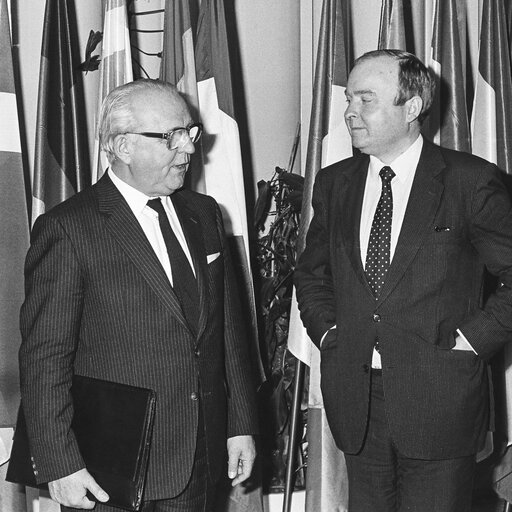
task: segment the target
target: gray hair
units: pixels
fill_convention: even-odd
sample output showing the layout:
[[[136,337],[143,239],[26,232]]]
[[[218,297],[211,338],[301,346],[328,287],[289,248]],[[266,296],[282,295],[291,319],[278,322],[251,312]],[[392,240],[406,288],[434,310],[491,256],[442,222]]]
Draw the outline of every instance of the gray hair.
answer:
[[[138,128],[135,124],[132,106],[135,97],[139,94],[146,94],[152,91],[166,95],[173,99],[182,98],[179,92],[175,86],[167,82],[151,79],[140,79],[120,86],[114,89],[107,95],[102,104],[97,125],[97,136],[102,150],[104,150],[110,163],[115,160],[114,149],[114,139],[117,135],[136,130]]]
[[[423,105],[418,120],[420,124],[424,121],[427,116],[432,105],[435,93],[436,83],[433,73],[414,55],[408,52],[394,49],[386,49],[367,52],[355,60],[354,66],[361,62],[384,56],[390,57],[397,61],[399,65],[398,80],[398,89],[394,104],[398,106],[406,104],[404,103],[414,96],[418,96],[422,99]]]

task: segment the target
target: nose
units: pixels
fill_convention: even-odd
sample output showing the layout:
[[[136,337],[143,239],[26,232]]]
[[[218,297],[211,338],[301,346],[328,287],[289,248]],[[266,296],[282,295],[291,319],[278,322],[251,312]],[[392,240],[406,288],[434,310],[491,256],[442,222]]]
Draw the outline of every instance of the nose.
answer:
[[[193,154],[195,151],[195,146],[191,139],[188,135],[184,135],[184,143],[177,148],[178,152],[190,154]]]
[[[348,103],[346,109],[344,113],[344,116],[347,121],[356,117],[357,117],[357,110],[353,103]]]

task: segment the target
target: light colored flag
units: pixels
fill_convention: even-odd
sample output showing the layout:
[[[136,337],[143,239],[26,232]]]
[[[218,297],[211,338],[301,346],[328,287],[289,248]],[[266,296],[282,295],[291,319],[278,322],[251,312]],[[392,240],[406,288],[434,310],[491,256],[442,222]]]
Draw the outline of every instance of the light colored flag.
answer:
[[[381,49],[395,49],[406,50],[406,33],[404,19],[403,5],[402,0],[382,0],[378,48]]]
[[[0,82],[0,215],[3,220],[0,224],[0,301],[0,428],[14,426],[19,402],[18,351],[21,339],[18,322],[19,309],[23,300],[23,265],[28,247],[29,231],[29,222],[18,114],[13,64],[9,19],[6,0],[0,0],[0,7]],[[8,457],[9,447],[2,453],[2,443],[0,443],[0,464],[4,463]]]
[[[473,153],[496,164],[508,174],[512,174],[512,115],[509,108],[512,103],[512,76],[509,43],[507,29],[507,14],[503,3],[492,0],[483,0],[479,50],[478,69],[471,123],[472,147]],[[505,391],[504,402],[498,402],[497,407],[505,407],[507,431],[500,434],[507,436],[509,447],[512,443],[512,348],[506,345],[503,358]],[[507,453],[505,457],[495,469],[495,489],[501,497],[509,501],[512,500],[512,476],[510,472],[510,461],[511,453]]]
[[[243,169],[238,126],[235,115],[231,66],[224,4],[224,0],[202,0],[198,16],[195,55],[199,114],[205,130],[201,140],[203,156],[203,173],[204,192],[216,199],[220,206],[235,266],[243,309],[246,314],[248,328],[247,331],[252,338],[250,346],[253,366],[259,383],[264,380],[264,371],[260,356],[257,332],[256,309],[249,250],[249,238],[247,220]]]
[[[436,94],[429,117],[425,124],[425,133],[435,142],[443,147],[467,152],[471,151],[470,133],[466,100],[465,79],[465,58],[462,51],[460,39],[459,26],[465,27],[465,10],[458,8],[457,0],[436,0],[432,38],[430,66],[437,78],[437,87]]]
[[[343,114],[345,107],[345,91],[351,57],[348,2],[344,0],[324,0],[322,10],[317,53],[312,106],[305,171],[305,179],[298,247],[299,255],[304,248],[306,235],[313,213],[311,203],[314,179],[320,169],[352,155],[351,139],[345,124]],[[348,506],[348,485],[344,455],[335,445],[326,418],[320,388],[320,353],[309,339],[300,319],[295,294],[292,300],[288,341],[288,349],[302,362],[310,366],[309,396],[307,433],[308,445],[308,461],[306,485],[306,512],[325,510],[339,512],[346,511]]]
[[[101,56],[98,101],[98,116],[103,101],[110,91],[116,87],[132,81],[133,77],[130,41],[127,13],[126,0],[105,0],[105,8]],[[99,142],[96,134],[94,153],[94,163],[92,171],[92,183],[96,182],[102,175],[108,165],[106,157],[99,147]]]
[[[32,220],[42,213],[84,188],[90,183],[90,168],[87,147],[87,134],[78,48],[72,48],[72,41],[76,41],[76,15],[72,9],[73,4],[64,0],[47,0],[43,28],[39,83],[33,185]]]

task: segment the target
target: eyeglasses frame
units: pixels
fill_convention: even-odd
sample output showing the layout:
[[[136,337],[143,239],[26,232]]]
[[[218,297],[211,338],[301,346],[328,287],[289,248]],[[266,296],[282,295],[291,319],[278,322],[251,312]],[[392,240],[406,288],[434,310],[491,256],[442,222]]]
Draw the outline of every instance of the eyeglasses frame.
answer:
[[[191,141],[195,144],[200,138],[203,132],[203,127],[202,123],[192,123],[185,127],[177,127],[172,129],[165,133],[151,132],[124,132],[124,134],[128,134],[141,135],[150,138],[165,139],[167,142],[167,150],[171,151],[179,148],[181,146],[177,146],[170,148],[169,145],[173,133],[179,130],[186,130],[189,137]],[[190,130],[195,127],[199,128],[199,135],[193,140],[190,136]]]

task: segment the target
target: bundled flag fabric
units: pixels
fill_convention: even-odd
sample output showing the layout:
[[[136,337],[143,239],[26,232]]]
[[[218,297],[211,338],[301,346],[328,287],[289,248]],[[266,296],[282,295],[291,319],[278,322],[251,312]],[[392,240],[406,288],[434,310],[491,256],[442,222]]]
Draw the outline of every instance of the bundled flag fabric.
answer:
[[[507,14],[503,3],[492,0],[484,0],[482,7],[482,19],[479,49],[478,72],[472,113],[471,128],[473,153],[496,164],[508,174],[512,173],[512,116],[509,111],[512,100],[512,77],[509,41],[507,30]],[[508,444],[512,444],[512,347],[508,344],[503,351],[505,399],[498,403],[497,407],[503,407],[506,419]],[[496,492],[507,501],[512,502],[512,452],[510,447],[494,471],[494,484]]]
[[[404,16],[402,0],[382,0],[379,36],[378,49],[395,49],[406,50],[406,32],[404,22]]]
[[[195,32],[198,16],[198,6],[195,1],[185,0],[176,0],[165,4],[163,50],[160,73],[160,79],[175,84],[180,92],[184,95],[187,100],[193,119],[200,120],[195,58]],[[204,172],[201,146],[202,142],[200,139],[196,145],[198,149],[191,160],[187,178],[194,190],[205,193]]]
[[[443,147],[462,151],[471,152],[471,147],[464,78],[465,63],[463,60],[460,39],[459,26],[465,26],[464,12],[457,9],[457,0],[437,0],[434,12],[434,24],[432,38],[432,49],[430,65],[437,78],[436,94],[427,123],[428,132],[432,140]]]
[[[102,56],[100,66],[100,75],[98,101],[98,114],[104,99],[111,90],[126,83],[133,81],[132,60],[128,25],[126,0],[106,0],[102,44]],[[94,150],[95,162],[93,169],[92,182],[96,182],[101,176],[108,165],[105,155],[100,151],[98,139],[96,137]]]
[[[343,114],[345,107],[345,92],[351,56],[350,44],[348,3],[344,0],[324,0],[323,4],[317,54],[312,107],[305,171],[305,180],[298,245],[298,254],[304,249],[306,235],[313,213],[311,205],[313,186],[316,174],[322,168],[352,155],[351,139],[345,124]],[[308,443],[308,465],[306,485],[306,511],[331,510],[346,511],[348,506],[348,484],[343,453],[336,447],[326,419],[320,387],[320,353],[309,339],[300,319],[295,296],[292,303],[288,341],[288,348],[301,362],[310,366],[309,401],[307,433]]]
[[[3,220],[0,224],[0,275],[2,283],[0,289],[0,427],[11,427],[15,424],[17,410],[19,403],[18,350],[21,339],[19,331],[18,320],[19,309],[23,300],[23,265],[28,247],[29,224],[18,114],[14,75],[10,30],[6,0],[0,0],[0,65],[2,70],[0,78],[0,215]],[[6,461],[7,453],[0,450],[0,464]],[[3,446],[0,438],[0,448]]]
[[[90,168],[87,147],[87,132],[79,67],[80,62],[78,58],[76,20],[73,0],[47,0],[44,20],[39,83],[34,170],[32,219],[79,191],[90,183]]]

